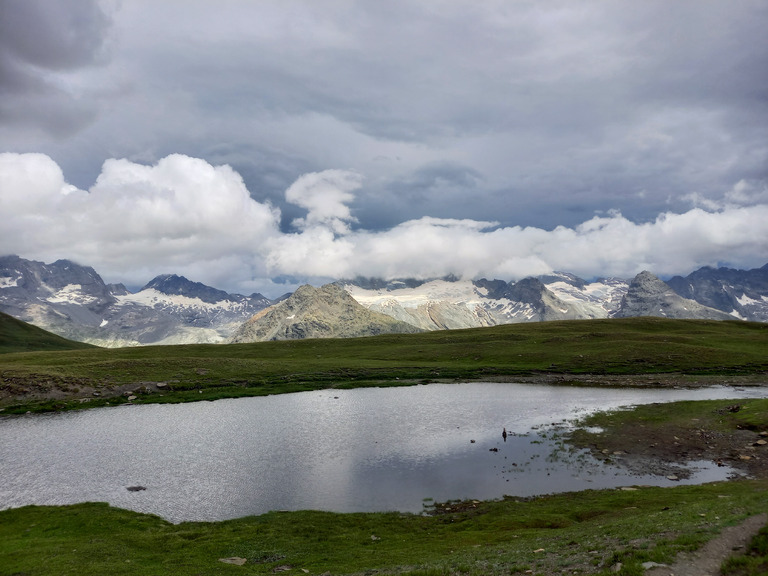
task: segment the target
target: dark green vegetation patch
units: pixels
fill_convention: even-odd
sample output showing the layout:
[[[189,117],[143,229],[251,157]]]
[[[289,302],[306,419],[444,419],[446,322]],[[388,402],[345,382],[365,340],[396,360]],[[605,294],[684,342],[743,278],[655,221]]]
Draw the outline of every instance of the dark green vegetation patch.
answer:
[[[51,351],[62,350],[76,350],[94,348],[92,345],[71,341],[32,325],[16,319],[0,311],[0,354],[14,352],[36,351],[45,350]]]

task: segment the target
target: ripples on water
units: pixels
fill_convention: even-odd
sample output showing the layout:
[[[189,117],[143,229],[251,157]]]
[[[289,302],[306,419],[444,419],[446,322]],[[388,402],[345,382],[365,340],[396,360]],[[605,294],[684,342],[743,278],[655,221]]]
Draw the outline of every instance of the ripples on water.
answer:
[[[724,387],[689,390],[578,388],[514,384],[475,383],[405,387],[332,390],[189,404],[125,406],[59,414],[1,418],[0,424],[0,508],[37,504],[62,504],[102,500],[119,507],[157,514],[172,521],[226,519],[275,510],[322,509],[342,512],[392,510],[421,512],[425,499],[444,500],[464,498],[484,499],[636,484],[672,485],[663,477],[631,475],[593,460],[585,452],[566,459],[552,458],[553,443],[532,430],[591,412],[625,405],[686,399],[765,397],[768,393],[763,387],[737,390]],[[728,469],[704,466],[688,482],[704,482],[725,478]],[[510,434],[505,442],[500,435],[504,426]],[[131,492],[129,486],[144,486],[146,490]]]

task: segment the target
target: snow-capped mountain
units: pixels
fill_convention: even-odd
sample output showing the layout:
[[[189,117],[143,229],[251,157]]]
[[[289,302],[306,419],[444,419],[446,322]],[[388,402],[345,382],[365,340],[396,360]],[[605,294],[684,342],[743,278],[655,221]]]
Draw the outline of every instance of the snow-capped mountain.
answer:
[[[368,311],[378,312],[420,330],[454,329],[551,320],[602,318],[649,315],[683,318],[737,319],[768,322],[768,265],[758,269],[745,271],[722,268],[702,268],[684,278],[678,276],[665,283],[647,271],[630,280],[607,278],[588,281],[563,272],[511,282],[500,280],[462,280],[454,277],[425,281],[408,279],[388,281],[361,278],[335,282]],[[70,339],[107,346],[227,342],[247,320],[277,303],[258,294],[244,296],[225,292],[176,275],[158,276],[134,294],[121,285],[107,285],[93,269],[63,259],[48,265],[8,255],[0,258],[0,311]],[[333,313],[322,313],[328,334],[349,332],[348,328],[369,322],[351,306],[343,306],[344,313],[335,313],[346,327],[332,323]],[[327,302],[321,302],[327,291],[305,293],[302,306],[312,297],[318,301],[306,309],[327,311]],[[312,330],[288,328],[288,332],[315,334]]]
[[[677,318],[768,320],[768,267],[744,273],[751,281],[748,289],[732,289],[741,296],[735,296],[719,309],[711,304],[715,299],[701,302],[690,296],[684,297],[675,293],[672,287],[647,271],[639,274],[631,281],[615,278],[604,278],[589,282],[568,273],[555,273],[537,278],[526,278],[516,282],[482,279],[473,281],[452,279],[436,280],[421,283],[413,280],[388,282],[358,279],[340,282],[356,300],[370,309],[384,313],[423,329],[468,328],[510,323],[636,316],[658,316]],[[712,294],[703,290],[693,290],[694,294]],[[733,279],[732,285],[742,286],[746,280],[739,284]],[[739,308],[732,306],[731,301],[736,302]],[[763,270],[765,276],[755,274]]]
[[[683,297],[695,300],[700,303],[726,312],[736,318],[764,322],[768,322],[768,263],[761,268],[744,271],[727,268],[718,268],[704,267],[685,277],[675,276],[666,283]]]
[[[457,280],[452,278],[421,283],[414,281],[379,282],[359,279],[341,282],[345,289],[364,306],[427,330],[478,327],[510,323],[589,318],[606,318],[618,309],[622,298],[628,288],[628,282],[616,279],[603,279],[588,283],[570,274],[556,274],[540,278],[527,278],[514,283],[500,280]]]
[[[131,293],[123,285],[107,285],[93,269],[63,259],[49,264],[22,259],[16,256],[0,257],[0,310],[15,317],[71,339],[106,346],[122,346],[144,344],[211,343],[224,342],[245,320],[274,302],[258,294],[247,296],[227,293],[175,275],[158,276],[136,293]]]

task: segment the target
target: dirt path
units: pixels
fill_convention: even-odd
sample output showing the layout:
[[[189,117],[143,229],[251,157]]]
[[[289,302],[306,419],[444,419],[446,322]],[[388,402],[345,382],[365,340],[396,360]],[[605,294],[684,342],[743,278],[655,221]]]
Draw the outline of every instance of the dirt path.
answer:
[[[709,542],[695,553],[687,554],[680,554],[676,562],[670,566],[657,566],[646,571],[646,576],[719,576],[721,563],[731,555],[743,551],[750,540],[768,521],[768,514],[760,514],[749,518],[740,525],[727,528],[717,537]]]

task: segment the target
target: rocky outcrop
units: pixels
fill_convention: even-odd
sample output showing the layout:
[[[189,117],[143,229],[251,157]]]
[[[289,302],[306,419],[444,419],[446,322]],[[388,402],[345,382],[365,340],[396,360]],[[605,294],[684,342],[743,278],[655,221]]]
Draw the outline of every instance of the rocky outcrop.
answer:
[[[273,340],[283,340],[313,338],[339,338],[368,336],[391,333],[413,333],[421,331],[412,325],[367,309],[359,304],[338,284],[328,284],[319,288],[306,285],[302,286],[287,299],[256,314],[239,328],[230,341],[234,343]]]
[[[632,280],[615,317],[653,316],[680,319],[698,319],[733,320],[733,317],[719,310],[702,305],[695,301],[681,297],[669,286],[657,277],[647,271],[643,271]]]
[[[679,276],[672,277],[667,283],[681,296],[694,300],[703,305],[723,311],[737,318],[764,322],[768,321],[768,264],[760,268],[748,270],[739,270],[723,267],[719,268],[703,267],[685,277]]]

